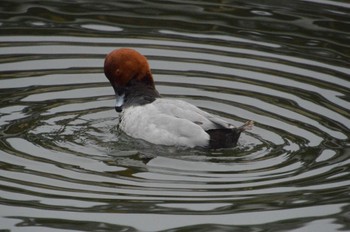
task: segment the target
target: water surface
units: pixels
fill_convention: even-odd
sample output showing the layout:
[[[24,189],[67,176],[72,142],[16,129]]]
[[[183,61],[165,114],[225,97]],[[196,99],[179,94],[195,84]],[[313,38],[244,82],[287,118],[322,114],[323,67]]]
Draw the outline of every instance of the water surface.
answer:
[[[309,0],[305,1],[137,1],[5,1],[0,4],[0,230],[12,231],[250,231],[350,231],[350,165],[350,68],[350,4],[346,1]],[[187,149],[157,146],[129,137],[118,130],[118,115],[115,111],[113,91],[103,73],[104,55],[118,47],[133,47],[149,58],[158,91],[164,96],[186,100],[238,126],[248,120],[257,122],[254,130],[242,134],[237,148],[218,150]]]

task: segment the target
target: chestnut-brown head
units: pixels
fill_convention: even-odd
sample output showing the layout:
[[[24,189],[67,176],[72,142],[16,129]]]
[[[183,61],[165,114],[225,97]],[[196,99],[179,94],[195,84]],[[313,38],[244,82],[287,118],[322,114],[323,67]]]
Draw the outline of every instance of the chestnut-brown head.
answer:
[[[138,52],[132,49],[126,48],[122,48],[114,50],[106,56],[104,66],[104,71],[105,75],[109,80],[114,89],[122,88],[127,86],[133,83],[141,83],[150,86],[154,87],[154,83],[152,75],[146,58]]]

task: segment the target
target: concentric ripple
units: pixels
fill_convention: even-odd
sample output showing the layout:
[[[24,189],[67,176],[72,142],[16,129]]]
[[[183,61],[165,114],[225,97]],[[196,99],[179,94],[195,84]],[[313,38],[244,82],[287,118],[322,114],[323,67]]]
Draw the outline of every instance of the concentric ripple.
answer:
[[[109,3],[88,1],[79,3],[49,3],[43,4],[6,2],[1,8],[0,29],[8,31],[0,36],[0,205],[0,229],[15,231],[44,231],[69,230],[92,231],[246,231],[321,231],[349,230],[350,142],[350,91],[349,44],[350,32],[342,29],[348,26],[349,4],[329,1],[299,1],[285,5],[265,5],[265,1],[226,4],[210,1],[186,3],[179,1],[156,3],[152,1],[142,1],[131,3]],[[149,58],[158,91],[165,97],[182,99],[200,107],[238,126],[248,120],[256,121],[254,129],[243,134],[237,148],[214,150],[192,149],[158,146],[128,137],[118,129],[118,115],[114,110],[113,91],[103,73],[103,62],[106,54],[117,47],[133,47]]]

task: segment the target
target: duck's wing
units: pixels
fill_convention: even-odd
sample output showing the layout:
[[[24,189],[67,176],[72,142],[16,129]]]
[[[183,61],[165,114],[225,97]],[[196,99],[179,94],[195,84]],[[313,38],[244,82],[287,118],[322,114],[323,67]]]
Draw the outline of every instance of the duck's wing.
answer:
[[[197,147],[205,147],[209,146],[209,141],[210,137],[201,126],[184,117],[178,117],[173,114],[159,110],[159,106],[152,104],[142,106],[130,107],[123,110],[120,128],[127,134],[132,137],[142,139],[155,144],[174,146]]]
[[[184,119],[188,120],[198,125],[205,131],[213,129],[234,128],[234,126],[222,119],[209,113],[204,111],[197,107],[187,102],[181,100],[169,99],[158,99],[153,103],[158,107],[159,111],[165,114]]]
[[[248,121],[240,127],[236,127],[221,118],[204,111],[193,105],[187,102],[178,100],[172,100],[170,104],[174,107],[167,107],[167,101],[162,102],[158,103],[162,106],[160,108],[164,107],[162,111],[175,116],[181,118],[188,120],[199,125],[209,136],[209,147],[214,149],[219,148],[227,148],[236,146],[242,131],[249,130],[253,127],[253,121]]]
[[[245,127],[236,128],[222,119],[208,113],[191,104],[181,100],[163,99],[157,99],[150,104],[128,108],[124,110],[121,125],[122,129],[128,134],[133,137],[143,139],[151,143],[167,145],[174,145],[192,147],[205,147],[216,148],[231,147],[235,146],[242,131],[244,131]]]

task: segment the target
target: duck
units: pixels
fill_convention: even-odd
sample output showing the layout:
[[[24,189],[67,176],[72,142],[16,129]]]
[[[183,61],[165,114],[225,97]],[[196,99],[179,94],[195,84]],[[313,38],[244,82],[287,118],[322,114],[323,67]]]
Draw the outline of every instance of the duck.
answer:
[[[112,51],[106,55],[104,63],[104,73],[114,90],[116,100],[115,109],[120,115],[119,117],[120,121],[118,125],[122,131],[132,138],[141,139],[150,143],[158,145],[192,148],[198,147],[211,149],[228,148],[235,147],[242,132],[253,128],[253,121],[248,121],[238,128],[234,126],[223,119],[207,112],[190,103],[179,99],[163,98],[156,89],[152,73],[147,58],[137,51],[131,48],[120,48]]]

